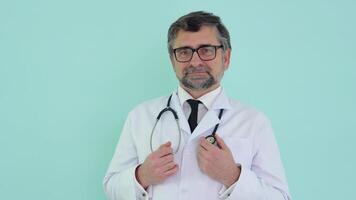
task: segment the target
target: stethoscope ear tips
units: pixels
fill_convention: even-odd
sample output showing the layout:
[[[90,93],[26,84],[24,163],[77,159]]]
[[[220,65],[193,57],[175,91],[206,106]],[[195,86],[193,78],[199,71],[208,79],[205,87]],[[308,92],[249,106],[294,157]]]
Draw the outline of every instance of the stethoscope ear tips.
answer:
[[[210,143],[214,145],[218,145],[217,144],[216,138],[212,135],[208,135],[210,136],[206,136],[205,139]]]

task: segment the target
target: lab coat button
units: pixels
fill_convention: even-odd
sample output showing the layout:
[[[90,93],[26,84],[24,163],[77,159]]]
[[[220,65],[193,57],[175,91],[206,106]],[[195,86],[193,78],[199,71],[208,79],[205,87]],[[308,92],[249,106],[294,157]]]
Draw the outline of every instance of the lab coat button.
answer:
[[[142,196],[145,197],[147,195],[144,193],[142,193]]]

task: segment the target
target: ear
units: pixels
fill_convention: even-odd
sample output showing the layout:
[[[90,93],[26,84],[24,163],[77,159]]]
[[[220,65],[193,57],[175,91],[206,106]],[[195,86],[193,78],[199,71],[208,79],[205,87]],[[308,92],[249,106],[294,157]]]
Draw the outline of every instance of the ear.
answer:
[[[229,47],[228,49],[226,49],[223,55],[223,62],[224,70],[227,70],[229,66],[230,62],[231,50]]]
[[[175,72],[175,57],[174,59],[173,54],[171,57],[171,55],[169,56],[170,58],[171,65]]]

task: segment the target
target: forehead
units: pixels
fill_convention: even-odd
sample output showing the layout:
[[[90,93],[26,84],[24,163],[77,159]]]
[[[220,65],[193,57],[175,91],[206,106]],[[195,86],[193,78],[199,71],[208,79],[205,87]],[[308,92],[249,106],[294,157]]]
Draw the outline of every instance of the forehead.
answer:
[[[189,46],[195,48],[199,47],[201,45],[205,44],[218,45],[219,43],[218,37],[218,32],[216,28],[217,27],[209,26],[202,26],[199,31],[195,32],[193,32],[181,30],[178,31],[176,39],[174,41],[173,48],[175,48],[185,46]]]

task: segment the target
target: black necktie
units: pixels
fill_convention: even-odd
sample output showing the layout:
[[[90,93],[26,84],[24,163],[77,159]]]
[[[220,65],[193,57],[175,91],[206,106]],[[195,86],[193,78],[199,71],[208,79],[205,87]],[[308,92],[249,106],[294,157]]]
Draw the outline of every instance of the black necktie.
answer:
[[[193,132],[197,125],[198,110],[198,106],[201,102],[198,100],[189,99],[188,101],[187,99],[187,101],[191,108],[191,112],[189,117],[188,120],[191,131],[192,132]]]

